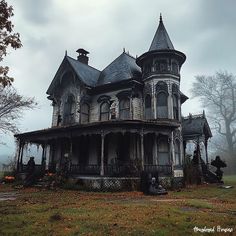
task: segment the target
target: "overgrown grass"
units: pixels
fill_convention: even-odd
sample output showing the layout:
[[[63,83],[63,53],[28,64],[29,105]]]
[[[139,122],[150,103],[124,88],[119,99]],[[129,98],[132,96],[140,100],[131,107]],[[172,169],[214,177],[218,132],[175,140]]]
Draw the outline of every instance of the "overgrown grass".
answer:
[[[225,184],[230,185],[234,185],[236,188],[236,175],[227,175],[229,176],[224,176],[223,179],[225,183]]]
[[[61,190],[53,191],[36,189],[32,188],[19,190],[20,196],[14,201],[0,201],[0,235],[70,235],[159,235],[168,235],[172,236],[179,235],[201,235],[193,232],[194,226],[203,227],[211,227],[219,225],[222,227],[235,227],[236,217],[236,177],[226,177],[226,183],[235,186],[231,189],[222,189],[215,185],[191,186],[179,192],[170,192],[164,196],[146,196],[139,192],[109,193],[101,193]],[[8,185],[0,185],[0,193],[12,190]]]
[[[191,207],[193,207],[199,209],[212,209],[214,208],[212,203],[209,203],[203,200],[195,199],[191,199],[187,201],[186,204],[187,205]]]

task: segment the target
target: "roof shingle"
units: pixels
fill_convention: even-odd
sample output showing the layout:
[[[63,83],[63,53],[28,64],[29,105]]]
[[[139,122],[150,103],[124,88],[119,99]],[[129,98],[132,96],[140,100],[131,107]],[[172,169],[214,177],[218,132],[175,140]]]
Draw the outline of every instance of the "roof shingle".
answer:
[[[102,71],[99,77],[97,85],[101,85],[120,81],[129,79],[138,76],[140,76],[141,72],[141,70],[137,65],[135,60],[136,59],[131,56],[124,52],[118,57]]]
[[[156,32],[151,44],[149,51],[162,50],[174,50],[174,47],[171,41],[163,23],[162,18],[161,16],[160,19],[159,25]]]

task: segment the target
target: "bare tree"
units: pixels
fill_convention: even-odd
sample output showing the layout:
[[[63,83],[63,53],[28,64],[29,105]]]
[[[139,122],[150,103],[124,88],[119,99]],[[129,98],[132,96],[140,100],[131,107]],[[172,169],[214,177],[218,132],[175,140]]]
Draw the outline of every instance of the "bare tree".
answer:
[[[27,98],[20,95],[16,91],[13,86],[8,86],[4,87],[0,84],[0,133],[14,133],[18,131],[17,126],[17,121],[22,115],[23,110],[27,109],[31,109],[35,107],[37,105],[34,99],[35,98]]]
[[[212,76],[204,76],[206,75],[197,76],[191,91],[194,97],[199,97],[202,103],[202,105],[208,109],[210,115],[209,117],[214,123],[214,125],[218,133],[226,140],[227,145],[225,148],[222,144],[221,150],[226,149],[230,157],[235,157],[236,143],[236,77],[226,71],[222,72],[218,72]]]
[[[8,75],[9,67],[0,65],[0,133],[14,133],[18,131],[17,126],[17,121],[22,115],[23,109],[33,109],[36,105],[34,98],[27,98],[20,95],[17,92],[12,86],[13,78]],[[10,18],[14,15],[12,6],[9,6],[5,0],[0,0],[0,60],[1,62],[8,53],[8,49],[11,48],[16,49],[22,46],[19,33],[14,33],[13,30],[14,26],[11,21]],[[4,143],[0,141],[0,144],[4,144]]]
[[[14,33],[13,30],[14,26],[10,20],[10,18],[14,15],[12,6],[8,6],[7,2],[5,0],[1,0],[0,3],[0,61],[4,60],[3,59],[7,54],[7,50],[9,47],[15,49],[20,48],[22,45],[19,37],[20,37],[19,33]],[[9,68],[8,66],[2,66],[1,64],[0,69],[0,82],[4,87],[11,84],[12,83],[14,79],[12,77],[8,76]]]

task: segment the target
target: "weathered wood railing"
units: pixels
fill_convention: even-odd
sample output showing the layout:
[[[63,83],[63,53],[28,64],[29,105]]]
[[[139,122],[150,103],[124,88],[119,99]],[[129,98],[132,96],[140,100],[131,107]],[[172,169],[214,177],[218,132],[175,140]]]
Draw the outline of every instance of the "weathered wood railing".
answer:
[[[107,176],[139,176],[141,171],[140,169],[133,165],[129,164],[120,164],[118,165],[104,165],[104,175]],[[100,165],[84,165],[75,164],[71,165],[69,173],[73,174],[90,175],[99,175],[100,173]],[[171,174],[172,173],[172,169],[171,165],[144,165],[144,171],[152,173],[156,172],[161,176],[167,176]]]

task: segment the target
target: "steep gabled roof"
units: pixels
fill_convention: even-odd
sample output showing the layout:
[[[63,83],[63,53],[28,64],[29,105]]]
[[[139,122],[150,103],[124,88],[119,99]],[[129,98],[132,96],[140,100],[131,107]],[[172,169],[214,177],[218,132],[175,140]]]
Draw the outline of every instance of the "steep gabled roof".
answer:
[[[160,20],[159,25],[156,32],[151,44],[149,51],[162,50],[174,50],[174,47],[172,43],[166,30],[162,20],[162,16],[160,16]]]
[[[61,73],[65,71],[64,70],[63,68],[69,64],[70,67],[74,72],[77,75],[78,79],[86,85],[93,87],[96,85],[98,79],[101,72],[98,70],[88,65],[82,63],[66,55],[63,60],[50,85],[46,93],[49,94],[51,94],[52,90],[53,90],[57,83],[58,79],[60,79]]]
[[[211,129],[210,128],[204,113],[200,115],[190,115],[187,117],[183,118],[182,123],[182,128],[183,136],[186,137],[197,137],[203,135],[204,135],[207,137],[212,137]]]
[[[97,85],[101,85],[120,81],[129,79],[135,77],[140,76],[141,72],[141,70],[137,65],[135,59],[135,58],[124,52],[118,57],[103,70],[100,75],[98,81]]]
[[[68,56],[66,56],[68,61],[76,73],[78,77],[82,80],[82,82],[89,86],[95,87],[93,86],[95,86],[97,82],[101,72],[98,70],[86,64],[82,63],[79,61],[72,58]]]

